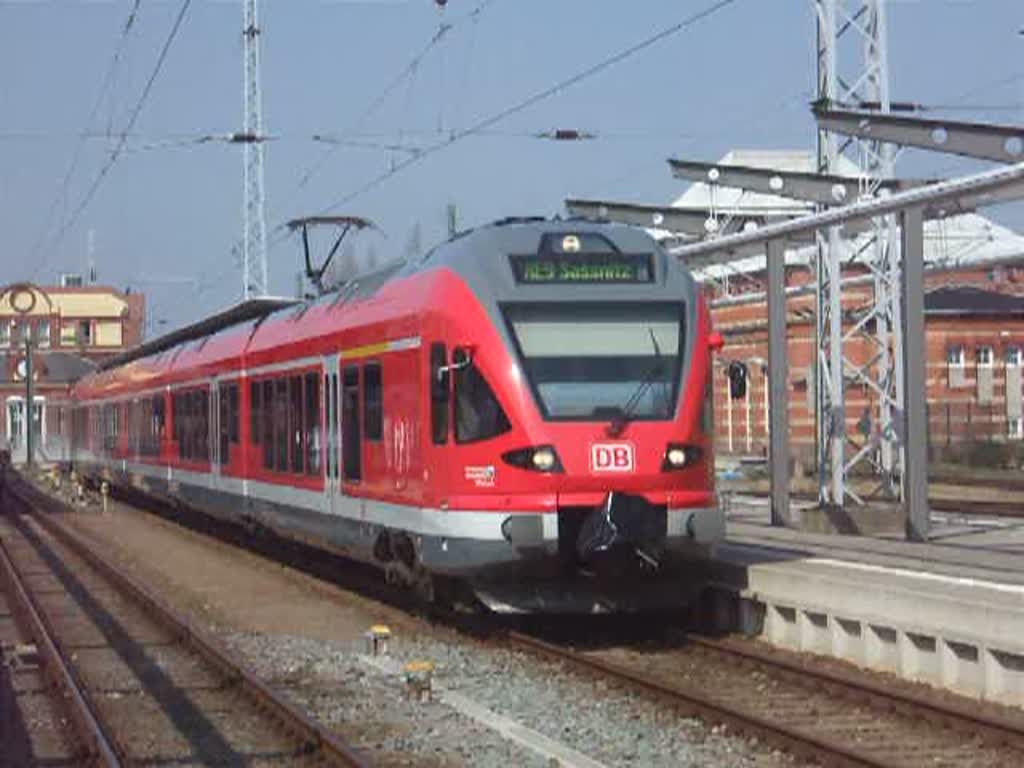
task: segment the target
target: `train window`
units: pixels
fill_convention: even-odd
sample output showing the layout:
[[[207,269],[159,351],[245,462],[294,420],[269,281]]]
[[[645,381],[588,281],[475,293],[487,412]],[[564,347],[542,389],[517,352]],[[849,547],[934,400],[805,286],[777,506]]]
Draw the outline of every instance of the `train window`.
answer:
[[[430,354],[429,385],[431,404],[431,427],[433,444],[443,444],[447,442],[448,434],[449,392],[449,372],[441,368],[447,364],[446,345],[442,342],[436,342],[431,345]]]
[[[382,371],[380,363],[376,361],[364,363],[363,371],[364,381],[364,423],[365,439],[371,441],[381,441],[383,433],[383,408]]]
[[[357,481],[361,479],[361,444],[359,414],[359,367],[355,365],[346,366],[343,374],[342,405],[342,455],[344,480]]]
[[[455,437],[457,443],[469,443],[494,437],[509,430],[511,425],[487,381],[483,378],[475,364],[471,363],[455,372]]]
[[[152,455],[159,455],[160,451],[160,445],[163,440],[166,427],[165,398],[163,394],[153,397],[154,441]]]
[[[304,408],[302,385],[303,380],[301,376],[290,376],[289,381],[289,407],[288,411],[290,466],[291,471],[300,474],[304,472],[303,420]]]
[[[240,414],[239,401],[239,389],[237,383],[232,383],[227,387],[228,399],[228,433],[229,441],[234,444],[238,444],[240,439],[240,431],[239,418]]]
[[[219,395],[219,462],[223,465],[229,463],[230,453],[230,445],[238,443],[239,420],[238,399],[238,383],[231,383],[222,386]]]
[[[209,415],[210,403],[208,390],[202,389],[185,393],[180,396],[182,405],[181,438],[179,444],[179,458],[196,461],[209,461]],[[176,418],[178,412],[176,407],[175,414]]]
[[[266,379],[261,382],[262,388],[262,412],[260,420],[262,424],[261,441],[263,445],[263,464],[266,469],[274,469],[274,413],[273,380]]]
[[[285,473],[288,469],[288,449],[289,445],[288,424],[289,401],[288,394],[288,378],[280,378],[273,381],[274,393],[273,422],[274,446],[274,460],[272,468]]]
[[[196,458],[204,461],[209,460],[210,454],[210,395],[209,390],[204,389],[199,392],[198,403],[198,417],[197,421],[198,433],[198,454]]]
[[[228,423],[228,406],[227,387],[222,387],[219,392],[217,400],[218,412],[217,424],[218,428],[218,455],[219,463],[223,465],[228,462],[229,454]]]
[[[660,420],[672,418],[680,384],[685,335],[682,304],[656,303],[568,303],[510,304],[503,307],[525,373],[545,420],[609,420],[625,416],[633,420]]]
[[[250,443],[257,444],[261,442],[260,428],[261,424],[261,386],[259,382],[254,381],[250,383]]]
[[[306,410],[305,415],[305,464],[307,473],[313,475],[320,474],[321,450],[321,405],[319,385],[319,376],[315,373],[310,373],[305,375],[304,389]]]
[[[183,394],[175,394],[172,399],[173,431],[174,440],[178,443],[178,448],[179,458],[184,458],[185,454],[185,423],[187,418],[186,409],[185,398]]]

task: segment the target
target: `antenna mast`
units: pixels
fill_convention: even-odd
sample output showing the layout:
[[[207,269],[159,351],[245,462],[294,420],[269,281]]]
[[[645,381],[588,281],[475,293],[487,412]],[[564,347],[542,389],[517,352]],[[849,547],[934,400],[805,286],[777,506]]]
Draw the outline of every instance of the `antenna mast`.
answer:
[[[259,45],[260,30],[257,19],[257,0],[244,0],[244,133],[236,138],[244,144],[243,265],[243,298],[247,300],[253,297],[265,296],[268,292],[268,281],[264,195],[263,135]]]

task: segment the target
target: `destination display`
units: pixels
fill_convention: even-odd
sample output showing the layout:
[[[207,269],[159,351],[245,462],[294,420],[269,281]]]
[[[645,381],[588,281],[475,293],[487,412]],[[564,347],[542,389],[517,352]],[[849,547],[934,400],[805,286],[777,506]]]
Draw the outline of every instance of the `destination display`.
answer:
[[[514,255],[510,257],[516,281],[521,284],[626,283],[653,283],[652,254],[592,253],[576,253],[572,254]]]

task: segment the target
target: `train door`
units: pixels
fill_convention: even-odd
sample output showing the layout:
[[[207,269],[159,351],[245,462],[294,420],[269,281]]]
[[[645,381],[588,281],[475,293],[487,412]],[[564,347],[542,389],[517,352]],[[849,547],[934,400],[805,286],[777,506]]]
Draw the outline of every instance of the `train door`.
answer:
[[[321,411],[324,415],[324,433],[326,437],[325,484],[326,501],[325,507],[330,514],[342,515],[342,493],[340,475],[340,448],[341,442],[339,386],[339,360],[338,355],[323,359],[322,407]]]
[[[433,341],[429,347],[426,388],[429,402],[429,430],[431,447],[429,464],[431,480],[435,488],[447,488],[452,478],[452,469],[449,465],[448,449],[452,427],[452,387],[448,345],[443,341]]]

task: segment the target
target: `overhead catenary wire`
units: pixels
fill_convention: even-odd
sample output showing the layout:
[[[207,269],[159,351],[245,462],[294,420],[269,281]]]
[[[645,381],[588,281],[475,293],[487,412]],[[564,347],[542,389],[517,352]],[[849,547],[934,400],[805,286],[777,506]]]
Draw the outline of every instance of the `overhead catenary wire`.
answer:
[[[472,136],[569,88],[600,73],[609,68],[713,15],[738,1],[736,0],[718,0],[703,9],[612,55],[559,82],[507,107],[467,128],[453,131],[447,139],[428,146],[420,152],[405,159],[319,211],[318,214],[325,214],[355,199],[379,186],[392,177],[428,157],[468,137]]]
[[[319,210],[316,215],[324,215],[372,190],[413,165],[469,137],[480,135],[498,123],[610,68],[656,44],[695,25],[734,4],[738,0],[717,0],[702,9],[574,74],[479,121],[467,128],[454,130],[442,141],[425,146],[422,150],[394,164],[386,170],[344,196]],[[286,221],[282,220],[270,228],[271,238],[267,244],[268,252],[289,238]]]
[[[346,137],[360,128],[381,106],[394,91],[407,79],[416,73],[420,64],[424,59],[452,28],[452,24],[443,24],[432,36],[430,40],[385,87],[378,95],[363,111],[353,123],[351,128],[342,134]],[[312,165],[304,171],[297,183],[298,188],[305,187],[324,166],[337,150],[337,146],[326,150]]]
[[[173,24],[165,40],[153,69],[123,131],[119,133],[118,140],[107,161],[103,166],[79,204],[61,226],[56,236],[56,243],[59,244],[94,198],[97,192],[113,166],[119,158],[127,142],[128,136],[134,127],[160,73],[193,0],[184,0],[176,16]],[[50,252],[46,252],[36,263],[32,277],[35,278],[46,263]]]
[[[477,7],[451,21],[441,23],[428,42],[385,87],[352,124],[352,127],[329,143],[338,145],[329,147],[315,162],[302,173],[291,194],[277,209],[287,206],[324,166],[339,148],[347,145],[345,138],[355,133],[405,81],[415,76],[421,64],[428,54],[454,29],[466,20],[472,20],[475,24],[483,11],[493,4],[497,0],[484,0]],[[268,251],[287,239],[286,220],[282,220],[270,230],[270,234],[275,235],[267,244]],[[400,135],[398,142],[393,142],[395,149],[384,148],[388,151],[403,151],[396,148],[404,143]],[[231,249],[241,248],[241,241],[236,241]]]
[[[79,137],[71,162],[43,219],[43,225],[30,253],[29,261],[34,263],[46,239],[46,235],[49,230],[51,221],[61,200],[65,199],[73,176],[78,167],[83,150],[104,99],[113,82],[126,46],[129,35],[134,27],[142,0],[135,0],[123,27],[110,62],[100,86],[86,122],[86,127]]]

